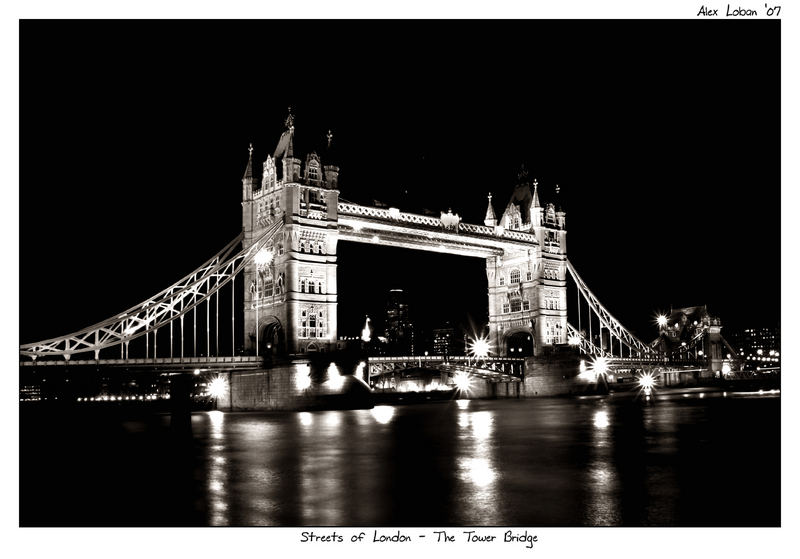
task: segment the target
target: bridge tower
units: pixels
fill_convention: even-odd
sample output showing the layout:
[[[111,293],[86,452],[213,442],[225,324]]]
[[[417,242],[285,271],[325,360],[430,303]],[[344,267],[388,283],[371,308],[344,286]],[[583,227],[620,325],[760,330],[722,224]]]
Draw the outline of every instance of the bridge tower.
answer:
[[[551,203],[543,208],[539,202],[538,182],[533,180],[533,192],[524,166],[518,176],[518,184],[498,224],[490,200],[485,222],[488,226],[496,226],[505,231],[522,231],[535,234],[537,243],[526,250],[506,251],[503,255],[487,259],[487,273],[489,297],[489,339],[500,355],[513,356],[541,355],[548,346],[566,343],[567,322],[566,289],[566,244],[565,213]]]
[[[332,136],[329,131],[325,161],[315,152],[308,153],[304,166],[294,152],[294,117],[289,113],[284,131],[273,154],[266,157],[260,182],[253,173],[252,147],[243,181],[242,216],[245,248],[278,222],[280,226],[271,245],[260,252],[244,271],[245,292],[244,307],[245,352],[266,355],[292,354],[331,350],[337,338],[337,273],[338,167],[334,165],[331,147]]]

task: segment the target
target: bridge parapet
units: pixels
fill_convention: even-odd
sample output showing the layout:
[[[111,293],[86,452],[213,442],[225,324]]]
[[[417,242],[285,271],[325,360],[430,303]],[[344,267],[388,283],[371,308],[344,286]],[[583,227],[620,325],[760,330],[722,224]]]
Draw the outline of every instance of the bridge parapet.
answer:
[[[398,208],[378,208],[343,202],[339,202],[338,207],[338,215],[363,217],[391,222],[396,222],[448,230],[459,233],[465,233],[487,237],[494,237],[534,244],[538,242],[535,234],[520,231],[508,230],[498,226],[494,227],[460,222],[454,227],[440,218],[398,211]]]

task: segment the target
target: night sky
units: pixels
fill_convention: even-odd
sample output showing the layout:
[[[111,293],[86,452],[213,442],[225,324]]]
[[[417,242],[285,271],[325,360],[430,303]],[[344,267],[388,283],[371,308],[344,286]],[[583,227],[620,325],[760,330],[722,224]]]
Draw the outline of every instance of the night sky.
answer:
[[[239,233],[241,226],[241,182],[251,141],[259,165],[275,148],[290,104],[296,117],[295,153],[323,149],[330,128],[340,168],[340,198],[363,204],[378,200],[411,212],[453,210],[470,223],[482,223],[489,191],[499,218],[512,192],[522,162],[539,181],[542,203],[552,201],[556,182],[567,217],[568,256],[594,292],[616,317],[646,341],[655,337],[655,311],[703,303],[731,329],[780,323],[780,21],[665,21],[365,22],[23,22],[21,26],[20,342],[29,342],[78,330],[138,303],[193,270]],[[448,320],[478,326],[486,322],[486,278],[483,260],[346,243],[339,243],[339,335],[357,335],[365,315],[381,316],[388,288],[407,289],[413,319],[426,329]]]

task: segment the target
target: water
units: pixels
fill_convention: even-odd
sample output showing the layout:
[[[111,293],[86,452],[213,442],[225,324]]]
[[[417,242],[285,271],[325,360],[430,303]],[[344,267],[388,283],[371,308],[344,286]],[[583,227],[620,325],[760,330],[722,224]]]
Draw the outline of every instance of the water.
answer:
[[[305,525],[445,526],[452,525],[574,526],[775,526],[780,524],[780,399],[773,394],[664,393],[653,405],[622,398],[462,401],[406,406],[381,406],[371,410],[270,413],[198,412],[191,417],[192,434],[173,432],[168,415],[132,416],[130,411],[96,412],[87,407],[51,412],[21,407],[21,524],[66,526]]]

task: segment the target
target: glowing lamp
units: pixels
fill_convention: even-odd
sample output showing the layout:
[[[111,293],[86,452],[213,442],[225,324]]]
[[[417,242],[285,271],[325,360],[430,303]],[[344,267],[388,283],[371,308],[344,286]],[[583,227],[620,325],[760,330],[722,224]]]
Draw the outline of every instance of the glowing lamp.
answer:
[[[667,321],[668,323],[667,317],[664,315],[658,315],[657,318],[657,323],[659,327],[663,327],[667,326]]]
[[[468,373],[460,371],[455,375],[454,380],[455,384],[458,390],[467,391],[470,387],[470,383],[471,381]]]
[[[600,356],[593,361],[592,368],[596,376],[606,375],[608,368],[608,360],[604,357]]]
[[[648,372],[640,376],[638,381],[641,388],[646,391],[650,391],[655,385],[655,378],[652,374]]]
[[[486,358],[489,354],[490,346],[487,338],[479,338],[472,341],[470,350],[472,354],[476,357],[481,358]]]
[[[255,257],[255,261],[258,266],[264,266],[268,265],[272,262],[273,258],[273,253],[271,249],[262,248],[256,253]]]
[[[223,377],[220,376],[213,379],[209,384],[207,388],[207,392],[211,397],[216,398],[222,398],[227,393],[228,389],[228,385],[227,380]]]
[[[340,389],[344,383],[344,377],[340,373],[336,365],[332,362],[329,366],[327,370],[328,376],[328,380],[330,387],[336,390]]]

